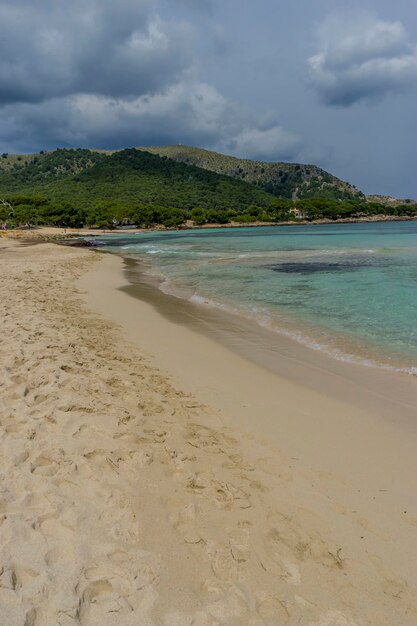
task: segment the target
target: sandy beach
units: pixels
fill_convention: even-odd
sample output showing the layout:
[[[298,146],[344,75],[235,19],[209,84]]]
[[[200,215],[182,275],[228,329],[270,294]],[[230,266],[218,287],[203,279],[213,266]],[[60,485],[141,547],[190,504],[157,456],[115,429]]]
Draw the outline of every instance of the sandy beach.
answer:
[[[416,378],[342,363],[283,341],[273,348],[267,336],[258,334],[251,344],[266,345],[264,350],[251,349],[250,330],[242,324],[232,332],[234,322],[162,296],[144,284],[122,257],[48,243],[23,244],[8,236],[0,239],[2,337],[0,395],[1,458],[0,561],[0,625],[11,626],[412,626],[417,623],[417,406]]]

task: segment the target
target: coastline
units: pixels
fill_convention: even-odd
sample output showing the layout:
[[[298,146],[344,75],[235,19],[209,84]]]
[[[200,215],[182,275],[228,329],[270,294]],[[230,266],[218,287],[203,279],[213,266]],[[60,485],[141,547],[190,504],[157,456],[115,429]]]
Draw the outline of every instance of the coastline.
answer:
[[[329,372],[320,360],[309,364],[306,349],[295,354],[286,342],[278,356],[284,372],[273,371],[244,350],[241,335],[250,331],[244,326],[233,336],[225,316],[215,316],[217,322],[174,304],[154,291],[145,298],[146,285],[129,285],[122,257],[49,244],[20,246],[0,239],[0,253],[9,268],[2,282],[3,336],[2,435],[5,496],[2,511],[2,564],[0,602],[8,626],[37,626],[150,625],[305,626],[415,626],[417,575],[412,556],[416,549],[417,505],[415,494],[417,420],[398,402],[406,391],[394,385],[403,377],[368,371],[368,380],[347,377],[346,370]],[[373,376],[375,385],[384,389],[385,396],[368,403],[365,397]],[[409,376],[406,387],[416,384]]]
[[[282,222],[254,222],[244,223],[232,222],[224,224],[217,223],[200,225],[189,224],[178,227],[167,227],[160,225],[148,228],[126,228],[116,227],[112,229],[84,228],[71,228],[44,226],[23,229],[19,228],[4,232],[0,232],[0,238],[26,239],[30,241],[56,241],[70,244],[71,239],[87,236],[91,237],[112,234],[131,234],[153,232],[199,230],[225,228],[257,228],[271,226],[298,226],[332,224],[342,224],[388,222],[417,221],[417,216],[395,216],[377,215],[373,216],[332,220],[328,219],[314,220],[298,220]]]
[[[339,353],[326,350],[294,337],[291,333],[278,331],[259,323],[256,318],[244,316],[240,311],[204,303],[178,295],[175,291],[161,290],[160,279],[150,275],[143,266],[143,261],[116,252],[123,260],[123,273],[127,284],[119,287],[126,294],[150,304],[160,316],[177,325],[194,330],[272,373],[322,393],[329,394],[348,402],[359,401],[377,414],[389,419],[393,411],[392,402],[402,405],[403,419],[407,419],[411,425],[417,422],[417,413],[414,400],[417,394],[417,378],[407,370],[349,355],[339,357]],[[380,390],[390,390],[392,398]],[[334,382],[329,390],[329,379]],[[377,374],[380,369],[383,379]],[[354,397],[353,389],[358,398]]]
[[[218,387],[218,409],[223,411],[231,408],[237,397],[250,427],[251,410],[246,410],[245,401],[254,405],[264,397],[269,398],[269,414],[275,411],[276,395],[286,399],[289,405],[304,404],[299,398],[304,395],[309,396],[299,413],[304,415],[300,424],[313,439],[319,414],[305,417],[311,413],[308,408],[314,397],[320,404],[333,403],[345,417],[352,413],[351,407],[360,414],[359,418],[349,417],[349,428],[356,420],[359,431],[364,419],[370,417],[373,421],[371,432],[375,431],[375,424],[394,428],[398,426],[405,432],[417,435],[417,408],[415,404],[417,381],[413,376],[358,364],[342,362],[299,343],[292,339],[258,327],[255,323],[226,312],[212,309],[163,293],[142,276],[133,260],[119,255],[103,254],[103,259],[93,273],[82,278],[80,286],[86,289],[86,303],[94,310],[120,324],[126,336],[147,350],[161,367],[171,372],[180,372],[178,383],[210,403],[212,389]],[[231,376],[234,370],[246,375],[247,384],[241,384],[237,375]],[[273,428],[278,425],[269,419],[267,426]],[[298,406],[288,406],[291,413],[298,410]],[[256,382],[249,382],[256,371]],[[271,396],[274,385],[279,391]],[[233,393],[233,400],[227,399],[228,393]],[[265,380],[265,394],[261,392]],[[331,428],[339,424],[326,425]]]
[[[216,409],[233,430],[245,429],[251,438],[258,436],[282,448],[293,458],[302,459],[310,469],[350,485],[351,494],[362,492],[366,483],[372,500],[370,508],[363,502],[355,501],[354,511],[362,509],[363,516],[372,515],[375,521],[380,516],[379,503],[372,512],[377,493],[383,493],[388,484],[397,512],[384,510],[382,526],[391,518],[386,533],[394,537],[404,516],[417,521],[417,498],[410,498],[410,478],[416,474],[415,447],[417,432],[417,409],[414,401],[417,385],[414,377],[347,363],[337,363],[332,359],[289,340],[284,340],[279,354],[272,352],[276,367],[268,367],[264,354],[258,355],[233,332],[229,316],[215,312],[213,316],[224,330],[227,317],[230,324],[222,334],[202,308],[144,287],[128,283],[123,259],[115,255],[103,255],[103,260],[92,276],[83,278],[82,285],[88,287],[87,303],[97,311],[120,324],[128,338],[145,348],[158,366],[167,369],[182,388],[186,388]],[[405,551],[399,559],[404,564],[408,558]],[[243,333],[251,334],[247,325],[240,328]],[[396,559],[401,552],[396,544]],[[256,328],[255,341],[261,336]],[[335,490],[340,494],[340,482]]]
[[[242,334],[253,335],[252,347],[248,351],[252,359],[275,371],[276,367],[273,361],[273,354],[283,344],[293,352],[296,343],[308,349],[300,356],[294,353],[294,359],[310,361],[320,359],[320,354],[324,354],[331,360],[327,362],[327,370],[332,371],[334,361],[356,364],[362,367],[379,368],[396,373],[417,376],[417,369],[413,361],[400,354],[386,348],[377,347],[369,342],[333,331],[331,339],[322,339],[323,329],[306,323],[302,318],[292,315],[285,318],[281,313],[279,324],[264,315],[257,315],[240,308],[234,303],[216,301],[196,293],[195,288],[187,290],[183,285],[179,288],[158,270],[141,254],[132,255],[119,251],[115,253],[123,257],[125,265],[125,273],[132,287],[126,287],[125,291],[154,303],[160,310],[162,314],[166,314],[168,310],[174,313],[179,308],[185,307],[186,312],[194,311],[194,322],[202,316],[206,323],[200,323],[200,331],[205,332],[208,319],[217,329],[222,341],[228,343],[230,335],[235,333],[236,324],[245,326],[246,332],[242,329]],[[258,345],[267,346],[270,354],[259,355]],[[240,341],[236,347],[247,353]],[[100,252],[111,253],[107,248],[100,248]],[[223,330],[228,325],[228,331]]]

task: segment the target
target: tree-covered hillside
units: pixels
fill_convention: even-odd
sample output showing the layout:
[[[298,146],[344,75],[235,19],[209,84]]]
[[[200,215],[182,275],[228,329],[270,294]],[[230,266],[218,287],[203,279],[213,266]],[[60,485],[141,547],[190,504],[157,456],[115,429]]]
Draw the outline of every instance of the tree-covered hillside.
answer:
[[[63,149],[34,155],[3,155],[0,159],[0,220],[10,226],[48,224],[71,227],[89,226],[110,228],[122,224],[129,224],[145,227],[161,224],[168,227],[177,227],[187,223],[199,225],[218,223],[282,222],[287,221],[328,219],[333,220],[378,215],[417,216],[417,205],[409,203],[391,207],[379,202],[367,202],[364,196],[358,195],[344,199],[325,196],[299,199],[280,198],[255,185],[236,178],[138,149],[104,152],[76,149]]]
[[[339,179],[317,166],[293,163],[265,162],[237,158],[198,148],[180,145],[172,146],[137,148],[139,150],[171,159],[178,163],[194,166],[247,183],[275,196],[291,199],[322,197],[334,198],[339,200],[364,199],[364,195],[352,185]],[[33,171],[42,172],[49,167],[54,173],[73,173],[94,165],[99,159],[114,155],[121,151],[109,151],[79,150],[73,151],[61,150],[37,155],[3,155],[0,159],[0,171],[15,174],[29,166],[36,165]],[[68,152],[77,153],[68,160]]]
[[[71,150],[63,149],[35,156],[31,161],[26,161],[0,171],[0,194],[5,195],[13,194],[42,196],[52,201],[69,201],[80,208],[89,210],[104,202],[113,202],[125,205],[148,203],[187,209],[197,207],[217,209],[239,209],[254,204],[266,207],[272,199],[272,195],[245,182],[136,149],[128,149],[107,154],[86,150]]]
[[[218,173],[227,175],[253,184],[276,196],[291,199],[298,199],[316,197],[328,197],[340,200],[357,199],[364,199],[364,195],[352,185],[339,179],[315,165],[278,162],[264,162],[233,157],[202,149],[188,146],[178,145],[179,146],[147,147],[142,149],[161,156],[166,156],[177,161],[198,166]]]

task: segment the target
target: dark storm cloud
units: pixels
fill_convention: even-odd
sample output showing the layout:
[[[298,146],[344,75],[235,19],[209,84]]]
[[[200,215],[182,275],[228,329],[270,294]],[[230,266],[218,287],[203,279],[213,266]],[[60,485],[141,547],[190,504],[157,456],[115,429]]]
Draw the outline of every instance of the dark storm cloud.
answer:
[[[410,43],[407,33],[402,23],[377,20],[361,16],[354,20],[347,20],[339,18],[332,18],[325,21],[319,33],[320,51],[309,60],[313,83],[324,103],[337,106],[347,106],[362,100],[376,100],[391,92],[401,92],[417,86],[417,47]]]
[[[176,143],[191,144],[249,158],[314,162],[365,191],[409,197],[417,196],[415,182],[416,142],[412,130],[415,120],[415,106],[417,17],[410,0],[350,0],[347,14],[346,0],[250,1],[229,0],[1,0],[0,5],[0,152],[29,152],[63,146],[114,147]],[[317,24],[322,24],[317,41]]]
[[[0,102],[38,102],[49,98],[76,93],[94,93],[115,96],[134,96],[157,91],[178,79],[188,64],[192,34],[184,24],[163,23],[153,11],[153,3],[149,0],[97,0],[64,2],[60,0],[46,0],[42,3],[17,1],[1,3],[0,12],[1,33],[0,44]]]
[[[277,124],[254,124],[252,117],[226,98],[214,86],[204,83],[186,81],[172,86],[160,93],[131,99],[113,98],[95,94],[80,94],[68,97],[54,98],[42,103],[24,103],[4,106],[0,123],[0,134],[5,142],[13,145],[16,151],[25,151],[28,143],[36,150],[49,149],[55,146],[79,146],[107,148],[140,145],[159,145],[177,143],[180,136],[182,143],[209,146],[237,155],[282,158],[295,155],[300,145],[300,139]]]
[[[71,0],[45,0],[41,3],[17,0],[3,3],[0,8],[2,35],[0,43],[0,134],[3,144],[2,150],[24,152],[60,146],[91,146],[104,148],[171,143],[187,143],[220,149],[246,156],[261,153],[271,158],[280,159],[295,154],[300,141],[276,122],[266,128],[251,114],[222,94],[215,86],[199,80],[194,54],[197,27],[175,15],[163,21],[157,12],[158,3],[154,0]],[[201,15],[213,8],[211,0],[202,0],[193,5]],[[191,4],[188,0],[175,0],[185,8]]]

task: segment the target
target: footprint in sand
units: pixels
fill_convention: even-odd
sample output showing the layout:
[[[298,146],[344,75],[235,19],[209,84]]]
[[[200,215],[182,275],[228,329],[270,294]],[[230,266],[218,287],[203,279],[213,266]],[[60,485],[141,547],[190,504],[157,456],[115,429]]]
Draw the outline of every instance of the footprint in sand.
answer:
[[[247,509],[252,507],[249,493],[241,488],[236,486],[231,483],[223,483],[216,481],[212,481],[210,486],[211,488],[211,494],[219,508],[229,510],[233,508]]]
[[[311,622],[311,626],[360,626],[360,623],[355,621],[349,617],[338,611],[328,611],[328,612],[320,616],[318,620]]]
[[[155,588],[159,582],[159,564],[153,556],[142,551],[138,551],[134,558],[121,550],[109,555],[100,563],[94,564],[85,570],[77,589],[80,598],[79,619],[81,626],[95,626],[99,624],[107,626],[138,626],[138,611],[143,619],[144,613],[152,608],[156,595]]]
[[[206,548],[207,554],[209,558],[212,570],[216,577],[223,581],[229,582],[238,580],[239,563],[234,559],[230,545],[227,543],[221,544],[217,544],[214,542],[209,541]]]
[[[158,584],[160,577],[159,572],[160,566],[156,558],[152,554],[139,550],[132,554],[119,550],[108,556],[105,561],[97,563],[87,568],[84,572],[86,581],[100,581],[107,580],[112,589],[123,595],[128,596],[149,586]]]
[[[166,448],[166,451],[169,457],[171,463],[176,471],[180,471],[185,469],[189,464],[194,463],[198,458],[194,455],[185,453],[185,452],[171,448]]]
[[[33,583],[40,574],[39,572],[29,567],[19,566],[21,565],[17,565],[9,571],[10,580],[12,584],[11,588],[17,591],[29,586]]]
[[[35,460],[31,462],[31,473],[35,474],[39,474],[45,476],[52,476],[56,474],[59,469],[59,463],[53,459],[43,455],[39,455]]]
[[[105,527],[108,535],[117,541],[130,545],[136,544],[140,540],[141,530],[132,506],[132,502],[126,497],[119,496],[117,492],[111,492],[110,498],[107,501],[104,509],[99,516],[100,523]]]
[[[35,608],[32,608],[27,612],[25,617],[24,626],[37,626],[37,612]]]
[[[264,593],[253,595],[249,589],[244,584],[209,579],[205,581],[204,588],[208,600],[191,619],[191,626],[287,626],[290,622],[290,616],[285,604],[278,599]],[[168,624],[180,624],[185,622],[173,621]]]
[[[204,533],[199,526],[198,520],[199,516],[199,511],[197,506],[193,503],[187,503],[177,499],[166,501],[166,508],[172,512],[167,516],[169,522],[186,544],[193,545],[201,544],[199,545],[201,546],[205,545]]]
[[[193,447],[203,449],[209,452],[217,454],[223,452],[226,444],[227,443],[224,436],[209,427],[194,423],[190,423],[187,428],[185,435],[186,442]]]
[[[344,569],[345,564],[340,547],[331,545],[322,540],[320,536],[312,530],[307,533],[300,528],[293,517],[276,512],[270,515],[268,520],[275,525],[270,529],[266,540],[272,550],[271,554],[276,556],[278,560],[282,560],[282,556],[294,558],[298,561],[312,560],[326,567],[336,569]],[[303,509],[301,513],[310,520],[312,516],[309,511]],[[310,529],[313,525],[309,524]]]
[[[259,593],[257,596],[256,606],[257,612],[262,619],[265,626],[285,626],[290,623],[290,614],[285,603],[276,597],[270,596],[264,593]]]
[[[211,475],[204,473],[198,473],[190,475],[186,479],[186,490],[198,496],[202,496],[214,502],[219,509],[228,510],[236,508],[246,509],[251,507],[250,495],[243,489],[231,483],[221,482],[214,479]]]

